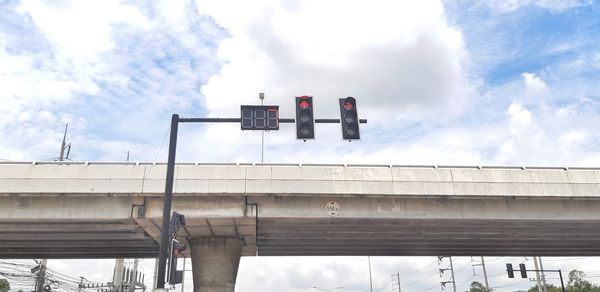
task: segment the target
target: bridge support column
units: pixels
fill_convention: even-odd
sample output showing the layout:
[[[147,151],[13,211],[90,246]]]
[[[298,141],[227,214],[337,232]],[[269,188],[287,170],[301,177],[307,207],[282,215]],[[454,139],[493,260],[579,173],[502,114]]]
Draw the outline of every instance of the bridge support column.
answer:
[[[242,251],[243,242],[240,238],[230,237],[200,237],[191,239],[191,252],[194,288],[194,292],[233,292],[237,275],[238,267]]]

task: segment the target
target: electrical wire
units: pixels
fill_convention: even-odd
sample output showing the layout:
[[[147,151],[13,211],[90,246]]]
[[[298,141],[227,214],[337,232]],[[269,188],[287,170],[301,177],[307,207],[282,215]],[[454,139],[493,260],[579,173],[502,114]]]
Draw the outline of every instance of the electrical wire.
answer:
[[[456,285],[456,287],[459,287],[467,283],[472,279],[473,279],[475,275],[470,276],[467,280],[466,280],[460,284]]]
[[[437,270],[436,272],[435,270],[434,274],[426,276],[427,277],[421,278],[418,280],[405,285],[403,285],[403,287],[407,287],[411,286],[415,284],[431,278],[432,277],[438,274]]]

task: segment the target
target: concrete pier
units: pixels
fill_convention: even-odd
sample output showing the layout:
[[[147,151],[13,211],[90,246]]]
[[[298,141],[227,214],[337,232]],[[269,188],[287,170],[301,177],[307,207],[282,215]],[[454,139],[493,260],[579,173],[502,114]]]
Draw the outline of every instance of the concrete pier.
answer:
[[[216,237],[203,237],[193,238],[190,240],[194,288],[194,292],[233,292],[235,288],[235,283],[240,259],[242,252],[243,241],[239,238],[233,237]]]

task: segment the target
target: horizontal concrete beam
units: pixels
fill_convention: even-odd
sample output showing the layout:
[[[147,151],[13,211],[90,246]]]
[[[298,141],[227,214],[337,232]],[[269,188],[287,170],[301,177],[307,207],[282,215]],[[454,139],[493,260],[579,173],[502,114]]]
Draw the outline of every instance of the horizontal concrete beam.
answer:
[[[504,219],[450,219],[446,220],[434,219],[394,218],[367,219],[355,218],[259,218],[257,250],[259,255],[303,255],[307,256],[324,255],[425,255],[429,256],[442,255],[545,255],[563,256],[570,255],[600,255],[600,230],[594,227],[600,221],[594,220],[569,221],[565,220]]]
[[[46,196],[41,193],[36,196],[0,196],[0,222],[12,219],[17,219],[22,222],[26,220],[50,219],[57,220],[65,219],[70,220],[78,219],[85,220],[93,220],[98,221],[104,219],[108,220],[125,219],[131,219],[132,206],[133,206],[132,198],[126,197],[75,197],[53,196]]]
[[[600,169],[534,168],[517,168],[507,167],[497,168],[479,167],[475,168],[461,167],[448,168],[434,167],[376,166],[363,166],[275,165],[211,165],[177,164],[175,171],[175,193],[196,195],[215,194],[238,194],[319,195],[323,194],[356,195],[458,196],[600,197]],[[141,164],[12,164],[2,163],[0,167],[0,195],[17,194],[22,195],[43,193],[49,195],[130,195],[134,194],[161,195],[164,191],[165,165]]]
[[[368,198],[326,196],[300,197],[274,197],[255,196],[248,200],[259,205],[259,218],[344,218],[383,219],[390,218],[405,219],[409,218],[424,219],[468,219],[472,220],[481,219],[510,219],[533,220],[600,220],[600,200],[547,199],[502,197],[461,199],[455,198],[382,197]],[[328,203],[334,201],[338,207],[337,213],[332,217],[327,208]]]

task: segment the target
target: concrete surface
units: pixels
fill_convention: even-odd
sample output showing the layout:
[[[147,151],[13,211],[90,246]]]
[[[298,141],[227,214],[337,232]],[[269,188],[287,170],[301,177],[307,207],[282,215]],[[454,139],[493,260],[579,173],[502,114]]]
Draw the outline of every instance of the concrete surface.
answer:
[[[600,168],[471,167],[431,166],[219,164],[182,163],[177,165],[173,209],[185,215],[188,223],[180,232],[180,240],[206,236],[241,238],[243,243],[242,255],[553,255],[600,255],[599,234],[593,227],[600,223]],[[149,163],[76,162],[0,162],[0,258],[155,257],[159,240],[166,165]]]

